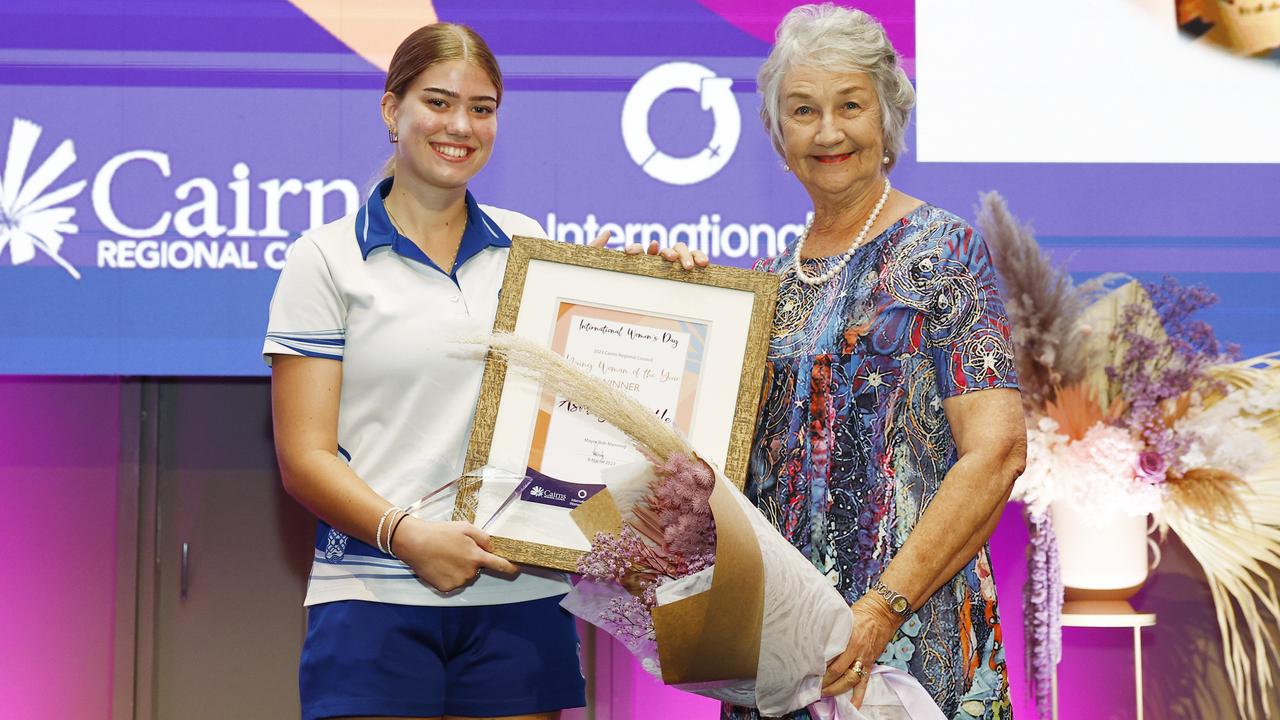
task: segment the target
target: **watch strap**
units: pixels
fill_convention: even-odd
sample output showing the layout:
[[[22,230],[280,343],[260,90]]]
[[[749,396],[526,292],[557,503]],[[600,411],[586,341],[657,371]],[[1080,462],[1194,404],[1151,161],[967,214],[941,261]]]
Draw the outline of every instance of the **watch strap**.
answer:
[[[908,599],[903,595],[887,587],[883,582],[877,581],[872,587],[873,592],[874,591],[886,600],[891,610],[904,618],[908,617],[913,613],[913,609]]]

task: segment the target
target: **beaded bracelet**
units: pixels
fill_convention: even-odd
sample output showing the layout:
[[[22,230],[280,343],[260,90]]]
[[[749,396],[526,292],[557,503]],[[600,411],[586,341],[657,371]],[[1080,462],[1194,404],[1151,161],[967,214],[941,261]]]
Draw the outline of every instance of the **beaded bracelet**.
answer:
[[[399,509],[399,508],[392,506],[383,512],[380,518],[375,534],[375,542],[378,550],[385,553],[387,552],[382,543],[382,529],[389,515]]]
[[[394,558],[399,559],[397,557],[392,549],[392,544],[394,539],[394,535],[399,526],[411,513],[403,512],[395,520],[393,525],[391,525],[388,532],[387,547],[387,552]]]
[[[407,514],[403,508],[397,508],[395,513],[391,515],[388,519],[386,527],[385,546],[387,554],[394,558],[395,556],[391,549],[391,538],[393,526],[396,524]]]

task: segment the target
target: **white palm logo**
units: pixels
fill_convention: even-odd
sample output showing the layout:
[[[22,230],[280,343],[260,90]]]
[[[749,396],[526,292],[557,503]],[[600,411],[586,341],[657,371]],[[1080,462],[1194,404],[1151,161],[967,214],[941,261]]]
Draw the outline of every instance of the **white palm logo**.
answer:
[[[42,131],[41,127],[27,120],[15,118],[8,147],[8,154],[0,181],[0,256],[7,245],[13,265],[21,265],[33,259],[37,249],[51,258],[76,279],[80,279],[80,273],[59,254],[64,239],[62,233],[78,233],[78,226],[71,222],[76,208],[58,205],[73,198],[82,191],[87,182],[82,180],[43,194],[76,160],[74,145],[70,139],[64,140],[49,157],[27,177],[28,166]]]

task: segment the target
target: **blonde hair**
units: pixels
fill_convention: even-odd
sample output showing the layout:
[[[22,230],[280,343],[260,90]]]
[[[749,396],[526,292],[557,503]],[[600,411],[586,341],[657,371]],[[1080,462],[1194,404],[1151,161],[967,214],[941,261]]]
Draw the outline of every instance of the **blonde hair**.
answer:
[[[886,169],[892,168],[905,148],[905,132],[908,119],[915,102],[915,91],[901,65],[899,55],[889,41],[880,23],[865,12],[824,3],[796,7],[785,16],[778,27],[774,46],[758,74],[757,83],[762,98],[761,117],[777,151],[782,154],[782,136],[780,110],[781,85],[787,71],[796,66],[810,66],[838,72],[865,72],[871,77],[879,100],[884,149],[891,160]]]
[[[385,83],[385,92],[394,94],[397,99],[403,99],[413,81],[427,69],[438,63],[460,60],[474,64],[487,75],[496,88],[496,101],[501,104],[503,89],[503,79],[497,60],[485,41],[470,26],[454,23],[437,23],[421,27],[405,38],[394,53],[389,66]],[[395,159],[394,152],[383,167],[382,178],[394,175]]]

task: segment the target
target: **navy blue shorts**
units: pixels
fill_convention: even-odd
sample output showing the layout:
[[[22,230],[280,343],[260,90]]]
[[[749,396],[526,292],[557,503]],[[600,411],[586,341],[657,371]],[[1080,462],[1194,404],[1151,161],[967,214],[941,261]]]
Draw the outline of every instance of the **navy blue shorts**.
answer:
[[[502,605],[449,607],[409,606],[360,601],[339,601],[311,606],[299,674],[303,720],[351,716],[429,717],[448,715],[487,717],[538,713],[585,706],[585,686],[578,655],[578,640],[573,617],[558,606],[562,596]]]

